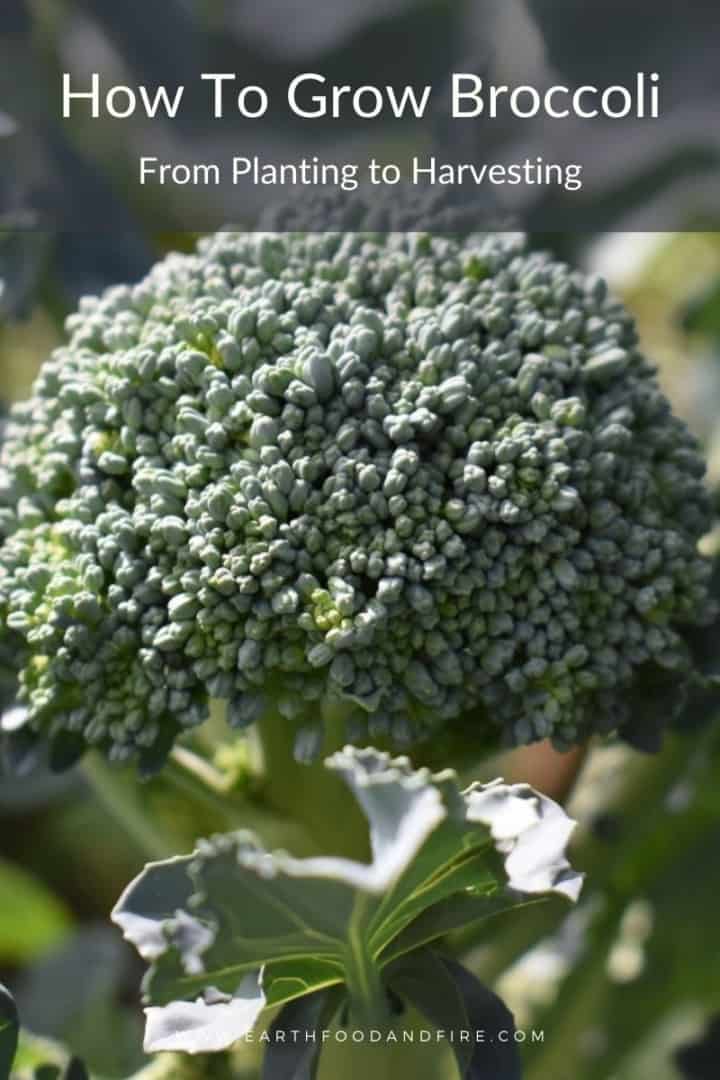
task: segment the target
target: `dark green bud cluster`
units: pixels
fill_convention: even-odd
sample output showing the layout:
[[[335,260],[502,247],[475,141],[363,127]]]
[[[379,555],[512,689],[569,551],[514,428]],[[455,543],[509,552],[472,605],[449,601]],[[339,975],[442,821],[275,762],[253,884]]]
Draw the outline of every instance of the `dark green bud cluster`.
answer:
[[[32,731],[102,747],[117,759],[168,747],[177,733],[204,720],[210,697],[227,701],[231,723],[249,724],[272,705],[282,716],[319,718],[326,707],[345,711],[354,739],[385,734],[400,743],[470,716],[484,738],[496,731],[509,744],[551,735],[561,745],[622,725],[624,693],[636,677],[669,670],[679,681],[691,666],[681,629],[709,618],[708,565],[696,548],[711,519],[698,447],[659,389],[653,369],[639,351],[632,319],[598,278],[588,278],[508,235],[224,234],[203,240],[196,255],[167,257],[140,285],[84,300],[68,322],[69,342],[44,365],[30,400],[13,411],[0,468],[0,616],[21,657],[19,693]]]

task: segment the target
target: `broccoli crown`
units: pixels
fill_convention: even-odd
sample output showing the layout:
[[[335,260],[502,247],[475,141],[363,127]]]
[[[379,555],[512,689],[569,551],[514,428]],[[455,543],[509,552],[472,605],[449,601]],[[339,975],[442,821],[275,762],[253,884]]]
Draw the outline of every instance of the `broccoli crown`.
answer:
[[[66,325],[70,340],[45,363],[30,400],[12,410],[0,469],[0,615],[13,642],[29,730],[101,747],[116,759],[168,749],[177,733],[204,720],[210,698],[227,700],[232,724],[250,723],[270,706],[292,720],[341,705],[354,740],[382,734],[402,743],[456,720],[513,744],[551,735],[561,745],[622,725],[628,689],[637,678],[665,672],[676,683],[692,667],[681,629],[709,617],[708,566],[696,542],[712,523],[699,448],[670,408],[637,344],[632,318],[597,277],[586,277],[510,235],[220,234],[203,240],[194,256],[170,255],[140,284],[84,300]]]

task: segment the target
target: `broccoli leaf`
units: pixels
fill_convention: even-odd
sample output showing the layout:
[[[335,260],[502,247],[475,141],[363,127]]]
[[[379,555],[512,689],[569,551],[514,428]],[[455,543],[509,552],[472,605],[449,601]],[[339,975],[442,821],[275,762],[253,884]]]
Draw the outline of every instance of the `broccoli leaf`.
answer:
[[[446,934],[483,921],[503,912],[541,902],[542,897],[527,899],[510,889],[500,889],[491,896],[479,895],[471,890],[456,894],[428,908],[395,938],[384,955],[387,962],[428,944]]]
[[[388,973],[389,985],[404,999],[411,1003],[439,1029],[455,1033],[452,1044],[461,1076],[473,1080],[492,1076],[494,1080],[519,1080],[521,1074],[519,1053],[513,1039],[515,1028],[513,1016],[500,998],[471,975],[463,966],[452,960],[441,957],[430,950],[422,950],[392,966]],[[486,1038],[477,1036],[473,1042],[462,1033],[482,1033]]]
[[[512,1040],[515,1031],[513,1017],[499,997],[481,983],[458,962],[445,958],[443,962],[462,996],[470,1030],[487,1032],[488,1042],[478,1039],[475,1044],[469,1070],[466,1075],[468,1080],[480,1080],[492,1076],[494,1080],[521,1080],[521,1063],[516,1044]],[[502,1032],[503,1038],[497,1037]]]
[[[205,1053],[223,1050],[237,1039],[238,1035],[251,1030],[265,1006],[265,997],[257,976],[249,975],[241,982],[233,996],[211,993],[192,1002],[178,1000],[162,1008],[151,1007],[146,1010],[147,1021],[145,1049],[151,1052],[187,1051],[194,1053]]]
[[[262,1080],[315,1080],[320,1057],[320,1043],[317,1033],[328,1026],[339,1005],[339,994],[337,989],[314,992],[286,1004],[270,1028],[269,1046],[263,1062]],[[308,1036],[290,1044],[278,1036],[280,1032],[298,1031]]]
[[[414,771],[409,761],[369,749],[346,748],[325,763],[341,774],[361,806],[369,824],[372,858],[368,864],[331,856],[297,859],[284,852],[268,853],[251,833],[241,832],[202,841],[192,856],[151,864],[127,887],[112,916],[151,967],[144,985],[148,1005],[146,1050],[182,1050],[193,1053],[224,1049],[251,1031],[265,1009],[342,986],[353,1022],[388,1018],[387,975],[391,963],[460,924],[527,902],[527,894],[559,893],[576,900],[582,881],[565,859],[565,848],[573,825],[558,806],[524,785],[475,785],[462,793],[453,772]]]
[[[470,1022],[460,990],[440,957],[430,950],[421,950],[389,968],[387,974],[389,986],[403,999],[412,1004],[437,1028],[450,1032],[470,1030]],[[462,1078],[466,1076],[472,1060],[472,1046],[469,1042],[453,1041],[453,1046]]]

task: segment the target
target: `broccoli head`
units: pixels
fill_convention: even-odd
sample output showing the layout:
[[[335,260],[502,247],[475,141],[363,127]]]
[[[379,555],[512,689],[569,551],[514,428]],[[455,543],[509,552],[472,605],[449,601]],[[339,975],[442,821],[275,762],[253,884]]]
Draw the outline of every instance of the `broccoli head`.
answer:
[[[458,723],[508,744],[552,736],[559,746],[623,726],[637,687],[682,685],[693,669],[683,630],[710,618],[709,563],[698,554],[698,541],[712,523],[699,448],[658,387],[654,370],[639,350],[632,318],[598,278],[584,276],[511,235],[227,233],[204,239],[195,255],[170,255],[141,283],[83,300],[67,324],[69,341],[44,364],[30,399],[12,410],[0,468],[0,633],[16,659],[28,731],[77,747],[98,746],[117,759],[165,752],[178,733],[203,721],[211,698],[226,701],[231,724],[244,725],[268,713],[311,729],[330,710],[346,719],[351,740],[384,735],[397,744]]]

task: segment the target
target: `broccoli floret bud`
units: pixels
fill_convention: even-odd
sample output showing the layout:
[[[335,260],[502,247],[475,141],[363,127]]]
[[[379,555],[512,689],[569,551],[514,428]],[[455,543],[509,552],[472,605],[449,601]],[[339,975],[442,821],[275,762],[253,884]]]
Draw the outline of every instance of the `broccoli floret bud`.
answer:
[[[167,257],[140,285],[84,300],[67,325],[69,342],[46,362],[29,401],[13,410],[0,467],[0,616],[20,658],[19,689],[32,731],[96,746],[120,759],[169,747],[176,734],[203,721],[211,698],[226,700],[233,724],[251,723],[271,706],[302,726],[304,747],[317,743],[306,727],[327,708],[347,714],[350,737],[408,742],[448,724],[472,724],[479,735],[517,744],[549,735],[562,746],[624,725],[630,689],[659,674],[681,684],[693,667],[682,630],[712,617],[708,561],[698,554],[698,540],[712,525],[698,445],[670,408],[637,344],[633,320],[600,279],[586,277],[509,235],[221,234],[202,240],[196,255]]]
[[[15,664],[11,645],[6,636],[0,632],[0,714],[13,704],[15,689],[15,679],[14,672]],[[2,447],[7,420],[7,411],[4,403],[0,400],[0,447]],[[2,293],[3,284],[0,278],[0,296]]]

